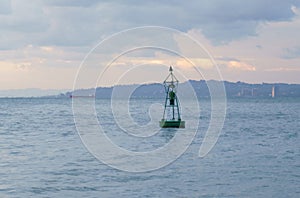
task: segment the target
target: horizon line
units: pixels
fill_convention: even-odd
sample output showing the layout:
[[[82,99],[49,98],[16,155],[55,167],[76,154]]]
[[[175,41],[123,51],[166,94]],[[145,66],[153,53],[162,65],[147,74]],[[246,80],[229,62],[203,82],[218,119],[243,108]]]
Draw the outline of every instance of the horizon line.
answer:
[[[278,82],[259,82],[253,83],[237,80],[239,81],[221,80],[213,80],[215,79],[206,80],[200,79],[202,80],[189,79],[189,80],[182,82],[179,84],[185,83],[189,81],[207,81],[205,82],[212,81],[224,82],[235,83],[243,83],[252,85],[263,84],[279,84],[296,85],[300,85],[300,81],[299,83]],[[71,91],[75,89],[71,88],[39,88],[31,87],[29,88],[22,88],[0,89],[0,91],[17,91],[26,90],[53,91]],[[160,84],[162,84],[162,82],[153,82],[151,83],[136,83],[122,84],[118,84],[105,86],[101,86],[85,88],[79,88],[82,89],[103,88],[112,88],[116,86],[124,86],[141,85]]]

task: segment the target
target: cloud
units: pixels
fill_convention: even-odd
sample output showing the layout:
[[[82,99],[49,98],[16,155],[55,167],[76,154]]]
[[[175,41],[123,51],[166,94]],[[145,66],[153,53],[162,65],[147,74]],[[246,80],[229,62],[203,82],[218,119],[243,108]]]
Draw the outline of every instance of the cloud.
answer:
[[[168,1],[164,0],[144,1],[135,0],[129,1],[87,0],[39,0],[31,3],[21,0],[2,0],[0,6],[0,63],[2,60],[1,77],[1,86],[7,86],[10,79],[16,80],[24,78],[23,82],[14,86],[22,85],[27,81],[33,81],[34,76],[39,79],[46,78],[55,79],[60,69],[66,69],[59,82],[63,85],[63,78],[68,75],[67,72],[74,73],[82,60],[92,47],[115,33],[125,29],[134,28],[138,26],[165,26],[186,32],[206,47],[213,56],[217,55],[217,61],[220,65],[225,78],[229,80],[245,80],[260,82],[266,78],[267,68],[279,74],[275,77],[272,73],[268,78],[295,82],[299,81],[299,73],[297,69],[300,55],[299,39],[300,23],[300,0],[278,0],[268,1],[254,0],[250,1],[230,0],[225,1],[215,0]],[[92,57],[98,60],[101,55],[113,56],[126,47],[122,42],[128,41],[133,46],[148,45],[144,40],[158,40],[160,45],[169,47],[168,43],[173,42],[174,49],[190,54],[189,58],[204,70],[209,69],[211,63],[189,46],[185,40],[174,40],[173,36],[150,32],[146,35],[138,34],[131,35],[113,42],[108,42],[102,52]],[[133,53],[125,61],[131,64],[171,64],[180,69],[188,70],[193,67],[184,60],[179,58],[159,56],[151,51],[144,50]],[[280,75],[280,71],[290,71],[291,77]],[[45,82],[45,86],[52,86],[51,82]],[[40,74],[31,74],[35,71],[40,71]],[[32,63],[26,66],[22,63]],[[25,72],[28,67],[31,72]],[[20,74],[27,74],[26,78]],[[34,70],[37,66],[40,70]]]
[[[42,51],[49,52],[49,53],[54,52],[55,49],[53,47],[47,46],[41,46],[40,48]]]
[[[282,67],[278,68],[267,69],[264,71],[273,72],[300,72],[300,68],[295,68],[285,67]]]
[[[98,1],[100,0],[75,0],[77,1],[71,0],[43,0],[46,6],[47,5],[51,6],[66,7],[89,7],[94,5],[100,2]]]
[[[16,62],[4,61],[0,61],[0,72],[3,74],[10,72],[10,73],[17,72],[26,72],[30,70],[31,69],[30,67],[32,66],[31,62]]]
[[[1,0],[0,7],[0,15],[6,15],[11,13],[11,1],[9,0]]]
[[[290,21],[296,15],[299,3],[293,0],[281,1],[283,0],[266,1],[254,0],[250,1],[230,0],[226,1],[212,0],[207,0],[199,1],[195,0],[187,2],[183,1],[102,1],[93,0],[91,1],[80,0],[76,1],[68,0],[58,0],[36,1],[30,4],[24,1],[15,0],[11,5],[9,0],[0,6],[0,21],[1,34],[0,46],[7,46],[18,47],[30,44],[37,45],[82,46],[92,45],[97,41],[106,36],[124,29],[138,26],[151,25],[165,26],[177,29],[186,32],[192,29],[198,29],[215,44],[227,43],[233,40],[239,39],[244,37],[257,35],[257,28],[263,23],[271,21]],[[1,13],[6,13],[5,17]],[[5,38],[6,42],[2,40]]]
[[[236,58],[228,57],[217,57],[217,59],[216,59],[220,66],[224,66],[231,70],[251,71],[256,71],[256,67],[251,64],[248,63],[244,61],[242,61]]]
[[[39,41],[40,37],[46,33],[48,29],[49,25],[49,18],[45,15],[43,11],[41,2],[37,1],[34,3],[28,3],[21,1],[16,0],[11,3],[11,11],[9,14],[3,15],[0,14],[0,50],[4,50],[20,48],[30,44],[40,45]]]
[[[48,18],[44,13],[43,9],[43,5],[42,3],[38,1],[34,3],[29,4],[25,2],[21,1],[14,1],[11,6],[12,10],[10,14],[0,16],[1,26],[0,24],[1,29],[1,33],[5,32],[22,33],[39,33],[43,32],[48,29],[47,28],[49,24],[48,23]],[[26,38],[27,37],[22,38],[25,40]]]
[[[16,65],[16,70],[19,71],[29,71],[31,64],[31,62],[23,62]]]
[[[256,71],[256,68],[252,65],[244,62],[236,61],[229,61],[227,65],[229,69],[239,70],[250,71]]]
[[[282,58],[287,59],[293,59],[300,58],[300,46],[296,46],[296,47],[285,48],[283,49]]]
[[[156,4],[149,6],[142,5],[134,6],[130,6],[130,3],[122,6],[127,9],[121,9],[118,16],[125,19],[131,24],[136,25],[140,25],[140,23],[148,24],[163,25],[179,29],[182,31],[187,31],[192,28],[201,29],[205,36],[212,40],[214,44],[224,43],[247,36],[252,36],[257,34],[257,28],[262,23],[270,21],[284,21],[291,20],[295,15],[291,8],[295,4],[291,1],[284,1],[278,0],[272,1],[263,1],[255,0],[246,2],[237,0],[224,1],[214,0],[205,1],[196,1],[169,3],[171,4],[163,3],[158,6]]]

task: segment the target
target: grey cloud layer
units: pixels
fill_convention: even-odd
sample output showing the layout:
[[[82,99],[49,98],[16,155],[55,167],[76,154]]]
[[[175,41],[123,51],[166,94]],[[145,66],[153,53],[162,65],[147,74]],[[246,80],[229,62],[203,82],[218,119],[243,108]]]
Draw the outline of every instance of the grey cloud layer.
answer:
[[[256,30],[259,24],[270,21],[290,21],[295,15],[291,8],[300,5],[300,1],[296,0],[255,0],[249,1],[231,0],[223,1],[219,0],[169,1],[113,1],[57,0],[35,1],[30,4],[26,1],[13,1],[3,0],[0,7],[0,49],[21,47],[28,44],[40,45],[79,46],[89,45],[112,33],[128,28],[146,25],[152,25],[165,26],[185,31],[192,29],[201,29],[204,35],[214,43],[218,44],[229,41],[256,34]]]

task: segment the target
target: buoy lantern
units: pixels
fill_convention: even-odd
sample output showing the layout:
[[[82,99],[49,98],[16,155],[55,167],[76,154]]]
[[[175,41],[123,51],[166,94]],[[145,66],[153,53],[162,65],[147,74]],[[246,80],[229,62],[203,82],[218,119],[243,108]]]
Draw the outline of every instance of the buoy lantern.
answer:
[[[164,108],[163,117],[161,121],[160,122],[160,127],[165,128],[185,128],[185,121],[181,121],[180,111],[179,100],[176,93],[177,91],[178,84],[179,82],[173,73],[173,69],[171,65],[169,69],[169,74],[163,83],[165,88],[166,95]]]

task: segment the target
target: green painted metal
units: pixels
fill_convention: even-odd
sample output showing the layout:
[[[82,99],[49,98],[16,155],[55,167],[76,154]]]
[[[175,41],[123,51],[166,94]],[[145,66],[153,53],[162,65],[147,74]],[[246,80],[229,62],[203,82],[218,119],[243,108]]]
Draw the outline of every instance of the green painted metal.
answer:
[[[166,96],[164,108],[163,117],[161,121],[160,122],[160,127],[165,128],[185,128],[185,121],[181,121],[180,109],[179,100],[176,93],[179,81],[178,80],[173,73],[173,69],[171,65],[169,69],[169,74],[163,83],[165,88]],[[169,113],[170,115],[167,114]]]
[[[163,128],[185,128],[185,121],[177,120],[166,120],[162,119],[160,122],[160,127]]]

